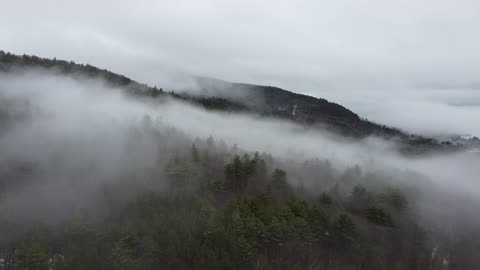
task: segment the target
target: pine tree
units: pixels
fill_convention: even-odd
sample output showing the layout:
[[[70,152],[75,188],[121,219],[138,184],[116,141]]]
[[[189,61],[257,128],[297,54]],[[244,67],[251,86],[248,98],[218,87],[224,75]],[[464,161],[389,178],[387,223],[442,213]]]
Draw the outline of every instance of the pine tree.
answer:
[[[48,256],[43,246],[40,242],[36,241],[28,242],[22,247],[21,247],[16,255],[17,256],[16,261],[16,269],[35,270],[46,270],[49,268],[48,261]]]
[[[238,156],[235,156],[232,162],[228,164],[225,165],[224,173],[227,187],[232,191],[238,193],[242,192],[246,185],[246,181],[245,170],[243,164],[241,160]]]
[[[349,216],[345,214],[341,214],[335,221],[333,224],[333,229],[335,233],[338,238],[343,239],[353,240],[356,235],[355,225]]]
[[[284,191],[288,189],[287,176],[286,172],[283,170],[278,168],[274,170],[272,174],[272,188]]]
[[[190,150],[191,154],[191,157],[193,162],[195,163],[199,163],[200,159],[200,157],[199,152],[195,144],[192,144],[191,151]]]
[[[394,225],[393,221],[390,215],[385,209],[381,208],[369,208],[367,211],[366,218],[371,222],[374,224],[381,226],[389,227],[393,227]]]
[[[322,205],[328,206],[332,204],[332,199],[330,195],[324,192],[320,195],[320,196],[319,200]]]

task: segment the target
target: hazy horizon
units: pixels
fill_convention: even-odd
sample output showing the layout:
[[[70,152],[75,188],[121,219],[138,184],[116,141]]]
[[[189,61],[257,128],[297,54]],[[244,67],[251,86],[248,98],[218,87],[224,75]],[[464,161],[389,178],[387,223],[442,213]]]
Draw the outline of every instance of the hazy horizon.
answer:
[[[480,223],[480,138],[480,95],[480,34],[480,1],[469,0],[384,1],[380,0],[298,1],[144,0],[132,1],[0,0],[0,50],[14,55],[0,53],[0,249],[0,270],[50,270],[82,269],[149,270],[232,269],[281,270],[426,269],[435,270],[480,269]],[[292,93],[269,87],[256,87],[249,84],[280,87]]]
[[[240,2],[207,0],[170,2],[145,0],[133,2],[95,1],[90,0],[72,3],[56,0],[37,2],[21,0],[3,3],[4,10],[21,11],[23,16],[17,16],[15,12],[6,12],[0,19],[0,49],[20,54],[34,54],[44,57],[65,59],[109,69],[145,83],[162,86],[174,83],[177,76],[184,74],[211,77],[228,81],[277,86],[295,92],[326,98],[352,109],[363,117],[413,132],[444,133],[457,132],[461,134],[480,135],[476,119],[480,119],[480,80],[476,72],[480,69],[480,54],[476,51],[480,44],[480,38],[475,34],[480,26],[480,4],[476,1],[406,1],[387,3],[376,0],[361,2],[348,0],[331,2],[305,1],[293,2],[283,1],[244,1]],[[431,123],[432,117],[443,119],[441,123]],[[422,110],[426,106],[433,110]]]

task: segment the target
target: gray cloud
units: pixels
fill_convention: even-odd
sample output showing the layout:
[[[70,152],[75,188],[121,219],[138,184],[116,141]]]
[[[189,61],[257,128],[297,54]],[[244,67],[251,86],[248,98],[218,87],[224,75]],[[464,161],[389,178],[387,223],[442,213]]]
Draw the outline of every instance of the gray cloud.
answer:
[[[476,71],[480,70],[480,39],[476,33],[480,24],[479,1],[399,1],[386,3],[380,0],[360,1],[347,0],[341,1],[229,1],[206,0],[202,1],[96,1],[90,0],[73,2],[56,0],[38,1],[19,0],[2,3],[2,9],[7,11],[0,18],[0,47],[8,51],[69,59],[108,68],[148,83],[172,88],[185,73],[248,83],[275,85],[296,91],[329,98],[349,106],[363,116],[414,131],[423,131],[420,127],[432,124],[426,119],[449,116],[460,124],[448,120],[445,125],[435,124],[429,131],[448,132],[447,125],[466,133],[478,133],[477,129],[469,129],[474,123],[470,120],[480,117],[477,106],[468,112],[453,106],[459,92],[455,85],[478,85],[478,76]],[[449,97],[435,102],[431,112],[421,106],[432,104],[423,102],[423,85],[449,86],[453,102]],[[469,97],[463,92],[458,95],[470,99],[469,104],[477,105],[480,101],[477,94],[471,90]],[[427,95],[435,99],[436,92],[429,91]],[[369,100],[362,99],[363,95],[372,96]],[[372,100],[386,101],[380,105]],[[415,116],[404,115],[405,110]]]
[[[356,141],[348,140],[321,130],[307,130],[290,122],[254,117],[250,115],[216,113],[174,100],[157,103],[145,102],[124,96],[119,89],[112,89],[99,80],[68,77],[45,73],[29,72],[20,75],[0,74],[0,104],[15,104],[5,108],[8,114],[10,108],[14,109],[13,116],[19,116],[10,127],[0,129],[0,176],[5,186],[14,178],[16,189],[2,188],[0,199],[0,214],[4,219],[16,222],[27,222],[31,220],[55,221],[68,215],[77,209],[87,208],[101,212],[106,210],[104,186],[118,185],[122,188],[114,193],[116,199],[121,200],[141,190],[162,190],[167,185],[162,169],[173,153],[182,148],[187,151],[195,137],[206,138],[213,134],[216,141],[224,140],[230,145],[237,144],[242,150],[268,152],[288,171],[304,161],[313,158],[328,159],[335,170],[339,172],[354,165],[360,165],[365,172],[377,172],[390,181],[426,188],[427,194],[417,199],[427,217],[433,216],[442,217],[451,222],[459,210],[468,212],[467,218],[473,226],[478,224],[476,213],[479,200],[478,166],[479,157],[472,153],[461,153],[409,158],[398,154],[395,144],[374,137]],[[293,174],[289,178],[292,184],[314,189],[316,183],[304,182]],[[450,207],[436,208],[440,202]],[[440,214],[431,215],[432,206]],[[144,126],[146,117],[154,120]],[[472,201],[471,206],[464,203],[467,199]]]
[[[376,91],[364,90],[361,95],[354,95],[351,91],[337,92],[325,92],[324,97],[334,100],[357,112],[361,112],[362,116],[367,118],[372,121],[398,127],[405,130],[419,134],[424,134],[432,136],[445,135],[480,135],[480,125],[478,125],[478,119],[480,119],[480,90],[462,88],[454,89],[418,89],[406,88],[397,92],[393,91]]]

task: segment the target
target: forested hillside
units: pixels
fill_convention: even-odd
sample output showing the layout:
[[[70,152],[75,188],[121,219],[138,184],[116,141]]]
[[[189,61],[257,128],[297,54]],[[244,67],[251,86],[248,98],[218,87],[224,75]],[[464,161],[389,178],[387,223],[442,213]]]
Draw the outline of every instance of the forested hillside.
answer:
[[[478,243],[477,234],[457,231],[451,240],[444,231],[436,229],[418,217],[418,195],[425,188],[418,178],[401,184],[390,180],[381,173],[364,171],[359,166],[340,171],[335,170],[327,159],[279,161],[265,153],[247,153],[212,138],[191,140],[173,130],[160,131],[154,128],[147,118],[142,126],[132,131],[132,140],[141,140],[146,137],[154,136],[159,159],[154,162],[157,166],[142,172],[127,172],[114,182],[102,186],[100,200],[95,202],[97,208],[71,209],[53,226],[49,217],[21,218],[29,223],[18,223],[5,217],[0,224],[3,231],[10,232],[1,239],[1,269],[159,269],[288,269],[447,269],[475,269],[466,258],[474,258],[477,248],[468,249],[469,243]],[[42,177],[43,171],[35,169],[34,164],[18,164],[9,171],[10,176],[2,175],[2,197],[15,187],[16,183],[5,186],[7,178],[24,183]],[[444,226],[457,226],[452,223]]]
[[[64,61],[0,53],[0,74],[0,255],[0,270],[67,269],[322,269],[409,269],[416,270],[479,269],[480,235],[479,200],[471,190],[477,187],[478,159],[464,152],[427,156],[407,156],[399,153],[398,145],[382,136],[370,137],[332,132],[329,128],[317,127],[317,121],[355,121],[360,125],[375,125],[374,129],[392,130],[365,122],[352,112],[338,105],[268,87],[247,86],[267,95],[260,103],[248,103],[245,95],[239,102],[223,96],[195,96],[147,86],[108,71]],[[408,148],[421,153],[433,145],[435,149],[449,149],[450,145],[401,133],[400,139],[410,140]],[[292,95],[297,108],[294,114],[288,104]]]
[[[398,129],[374,123],[360,117],[355,113],[340,105],[329,101],[287,91],[276,87],[224,82],[206,78],[196,78],[195,82],[198,88],[195,94],[187,93],[173,89],[166,89],[154,87],[139,83],[131,79],[104,69],[100,69],[94,66],[77,64],[72,61],[57,60],[25,55],[21,56],[0,51],[0,71],[9,72],[19,72],[32,69],[53,71],[64,75],[75,76],[85,76],[104,80],[112,86],[120,87],[133,95],[157,98],[168,96],[198,105],[210,110],[218,110],[226,112],[240,112],[249,113],[265,117],[285,119],[302,125],[306,128],[319,128],[353,138],[364,138],[368,136],[377,136],[395,141],[400,144],[401,151],[407,154],[419,154],[442,151],[456,151],[462,146],[446,142],[440,142],[431,138],[406,133]]]

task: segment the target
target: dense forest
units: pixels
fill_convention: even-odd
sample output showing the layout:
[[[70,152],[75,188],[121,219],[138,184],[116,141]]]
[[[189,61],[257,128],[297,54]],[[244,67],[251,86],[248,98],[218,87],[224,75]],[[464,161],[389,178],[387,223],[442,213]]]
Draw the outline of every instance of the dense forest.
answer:
[[[193,144],[189,153],[175,153],[165,165],[168,182],[167,192],[144,192],[136,195],[124,204],[112,205],[112,212],[98,220],[81,211],[63,224],[61,229],[53,230],[38,224],[21,235],[3,243],[4,269],[113,269],[156,269],[159,265],[173,269],[231,269],[254,268],[264,269],[323,268],[329,265],[360,264],[369,269],[383,265],[402,264],[403,258],[396,256],[390,261],[387,253],[402,252],[389,244],[389,239],[402,239],[397,235],[393,215],[400,219],[407,207],[407,200],[401,192],[395,189],[386,189],[381,194],[376,194],[357,184],[348,198],[343,198],[338,194],[338,186],[321,194],[309,194],[295,189],[288,185],[286,172],[278,167],[272,171],[267,157],[221,151],[211,140],[207,143]],[[408,262],[420,268],[431,263],[424,241],[414,235],[423,233],[415,224],[409,224],[404,228],[415,242],[403,243],[411,246],[405,252],[411,252],[412,259]],[[116,185],[104,189],[105,200],[116,197]],[[369,223],[367,228],[378,232],[366,238],[357,227]],[[328,163],[318,161],[317,168],[325,168],[324,173],[329,174]],[[137,181],[151,181],[154,187],[155,177]],[[26,173],[35,173],[31,169],[23,168]],[[306,163],[305,168],[314,165]],[[365,241],[374,241],[367,245]]]
[[[81,91],[114,82],[137,94],[138,87],[144,87],[141,97],[106,96],[93,91],[89,100],[77,93],[74,83],[38,73],[41,80],[34,80],[32,74],[9,82],[4,76],[0,82],[0,220],[0,270],[67,269],[371,269],[477,269],[480,265],[477,255],[480,251],[479,219],[475,214],[478,209],[478,199],[436,184],[435,180],[415,171],[374,166],[376,162],[351,159],[348,164],[339,164],[325,152],[313,158],[297,153],[300,142],[291,139],[288,154],[277,155],[261,150],[257,151],[226,141],[214,132],[209,136],[197,135],[194,129],[186,131],[169,124],[186,120],[190,111],[180,111],[177,119],[169,122],[166,106],[176,100],[215,111],[213,127],[231,132],[239,130],[224,125],[218,118],[230,113],[248,110],[247,106],[212,97],[196,98],[145,86],[89,66],[80,67],[110,79],[98,83],[85,82],[85,77],[75,78]],[[153,106],[157,115],[146,113],[141,108],[151,101],[151,96],[158,97]],[[43,84],[55,83],[44,97],[38,94]],[[255,136],[245,119],[244,137]],[[57,67],[77,69],[80,65],[61,62]],[[18,57],[3,53],[3,63]],[[142,119],[127,118],[139,111]],[[62,94],[77,99],[73,103],[63,98]],[[28,61],[51,62],[25,56]],[[25,78],[31,78],[32,84],[25,84]]]
[[[58,205],[60,213],[56,221],[47,216],[11,218],[12,213],[2,216],[0,224],[2,231],[7,232],[1,239],[1,269],[298,269],[475,269],[475,255],[478,251],[478,235],[473,231],[444,231],[444,229],[457,230],[455,222],[436,229],[428,223],[422,224],[422,214],[416,204],[422,201],[420,194],[425,190],[432,191],[428,181],[412,178],[407,182],[396,182],[381,172],[365,172],[357,165],[338,172],[327,160],[277,160],[265,153],[248,153],[213,138],[191,140],[174,129],[156,129],[148,117],[141,126],[131,130],[132,140],[142,140],[147,137],[154,138],[156,158],[152,163],[156,166],[140,171],[127,171],[115,181],[104,183],[98,191],[99,197],[84,205]],[[27,163],[13,166],[2,175],[2,196],[14,189],[19,182],[23,185],[44,177],[41,169]]]

